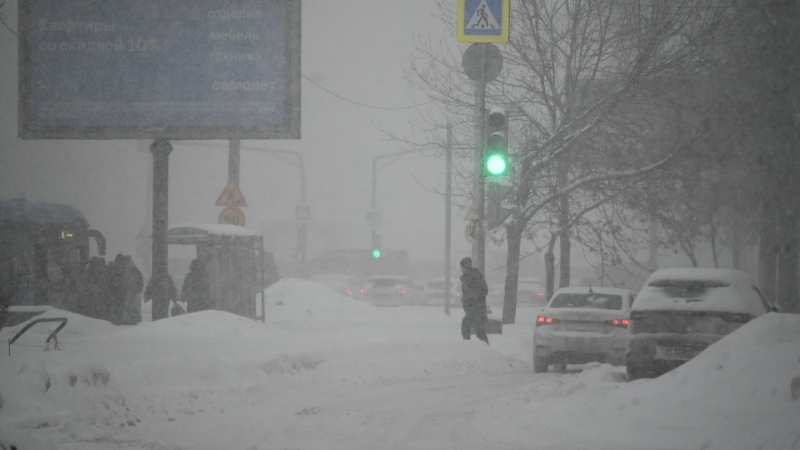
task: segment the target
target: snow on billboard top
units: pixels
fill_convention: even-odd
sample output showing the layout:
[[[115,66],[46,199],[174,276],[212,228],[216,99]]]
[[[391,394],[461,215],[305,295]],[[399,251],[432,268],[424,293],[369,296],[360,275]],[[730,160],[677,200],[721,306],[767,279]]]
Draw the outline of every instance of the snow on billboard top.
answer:
[[[295,139],[300,138],[300,0],[21,0],[19,17],[20,99],[20,138],[29,139]]]

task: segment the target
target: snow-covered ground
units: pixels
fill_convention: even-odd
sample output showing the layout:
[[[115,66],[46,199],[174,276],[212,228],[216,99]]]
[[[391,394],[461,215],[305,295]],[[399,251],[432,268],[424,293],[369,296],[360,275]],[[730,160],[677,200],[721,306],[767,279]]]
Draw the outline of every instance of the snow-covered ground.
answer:
[[[505,326],[503,335],[490,335],[491,347],[475,339],[464,342],[459,335],[460,309],[446,317],[441,307],[376,308],[312,282],[284,279],[266,291],[266,324],[219,312],[202,312],[126,328],[57,310],[45,314],[70,319],[58,338],[62,351],[41,351],[50,324],[37,325],[0,357],[0,444],[15,443],[19,449],[287,449],[566,449],[800,449],[800,400],[792,400],[790,381],[800,375],[800,316],[772,313],[750,322],[685,365],[659,379],[624,382],[624,369],[600,364],[573,366],[568,374],[534,374],[530,365],[535,308],[519,308],[517,324]],[[6,343],[17,327],[0,331],[0,342]]]

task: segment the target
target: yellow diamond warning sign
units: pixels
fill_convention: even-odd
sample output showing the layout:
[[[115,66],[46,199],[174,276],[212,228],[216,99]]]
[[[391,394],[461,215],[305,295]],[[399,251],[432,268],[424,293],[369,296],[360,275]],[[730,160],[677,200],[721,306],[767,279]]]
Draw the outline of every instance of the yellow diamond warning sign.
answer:
[[[238,186],[237,182],[232,180],[228,184],[223,191],[215,204],[218,206],[241,207],[246,207],[247,205],[242,193]]]

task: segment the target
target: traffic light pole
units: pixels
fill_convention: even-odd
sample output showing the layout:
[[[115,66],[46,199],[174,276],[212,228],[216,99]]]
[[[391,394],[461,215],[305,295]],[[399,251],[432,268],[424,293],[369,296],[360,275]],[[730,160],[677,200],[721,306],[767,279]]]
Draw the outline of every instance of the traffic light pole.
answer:
[[[484,161],[485,133],[485,93],[486,85],[485,70],[481,70],[481,76],[475,83],[475,103],[474,107],[475,125],[474,182],[475,202],[478,224],[477,242],[472,247],[472,257],[481,273],[485,275],[485,207],[484,203],[485,193]],[[480,43],[481,67],[485,67],[486,44]]]

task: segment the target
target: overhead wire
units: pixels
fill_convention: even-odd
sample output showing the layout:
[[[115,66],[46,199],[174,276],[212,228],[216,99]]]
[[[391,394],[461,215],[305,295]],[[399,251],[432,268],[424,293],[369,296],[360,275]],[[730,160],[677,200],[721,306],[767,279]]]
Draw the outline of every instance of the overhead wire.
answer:
[[[334,92],[333,92],[317,83],[304,74],[301,74],[303,78],[325,92],[344,101],[359,106],[379,110],[400,110],[413,109],[433,102],[429,100],[423,103],[406,106],[396,107],[388,107],[371,105],[349,99]]]

